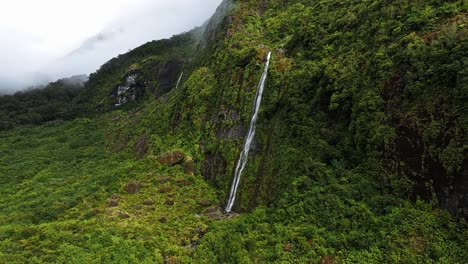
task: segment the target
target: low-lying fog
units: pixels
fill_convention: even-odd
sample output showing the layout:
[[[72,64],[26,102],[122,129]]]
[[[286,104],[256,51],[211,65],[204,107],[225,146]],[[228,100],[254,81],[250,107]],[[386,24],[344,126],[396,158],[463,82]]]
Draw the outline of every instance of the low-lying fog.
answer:
[[[75,75],[92,73],[108,60],[114,57],[149,41],[168,37],[191,29],[204,23],[214,12],[222,0],[65,0],[17,0],[4,2],[0,11],[0,33],[2,37],[0,44],[0,94],[7,93],[33,86],[47,83],[63,77]]]

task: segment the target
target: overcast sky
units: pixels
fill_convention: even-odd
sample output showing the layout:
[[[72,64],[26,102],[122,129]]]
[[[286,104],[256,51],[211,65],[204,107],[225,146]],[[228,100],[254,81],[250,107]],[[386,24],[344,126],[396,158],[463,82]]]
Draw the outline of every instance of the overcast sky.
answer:
[[[93,72],[109,59],[147,42],[151,40],[165,38],[191,29],[196,26],[202,25],[214,12],[222,0],[0,0],[0,92],[10,89],[17,90],[44,80],[52,80],[73,75]]]

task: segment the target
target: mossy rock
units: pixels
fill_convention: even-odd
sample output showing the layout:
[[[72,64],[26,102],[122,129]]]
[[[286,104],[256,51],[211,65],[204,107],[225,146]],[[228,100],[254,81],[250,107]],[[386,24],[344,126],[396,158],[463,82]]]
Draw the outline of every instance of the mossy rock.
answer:
[[[156,203],[151,199],[150,198],[146,199],[143,203],[145,205],[153,205]]]
[[[203,198],[204,199],[200,199],[198,202],[198,204],[202,205],[203,206],[208,206],[212,205],[212,203],[209,199]]]
[[[183,162],[186,156],[186,155],[183,151],[179,150],[172,150],[163,154],[157,158],[158,162],[164,165],[171,166],[173,166],[179,164]]]
[[[119,203],[119,202],[118,200],[110,199],[107,201],[107,206],[110,207],[117,207]]]
[[[121,195],[117,194],[112,194],[108,200],[107,201],[107,206],[110,207],[117,207],[119,204],[120,199],[122,198]]]
[[[128,183],[127,183],[124,188],[125,191],[130,194],[134,194],[138,193],[141,189],[142,186],[141,185],[138,181],[132,181]]]
[[[167,186],[163,186],[158,189],[158,193],[167,193],[173,190],[173,187],[169,185],[165,185]]]

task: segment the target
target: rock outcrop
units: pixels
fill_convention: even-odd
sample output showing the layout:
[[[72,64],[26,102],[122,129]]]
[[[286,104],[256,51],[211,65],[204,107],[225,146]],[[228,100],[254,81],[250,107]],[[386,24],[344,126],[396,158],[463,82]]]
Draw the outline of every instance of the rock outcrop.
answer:
[[[111,96],[111,104],[115,107],[121,106],[126,103],[135,101],[143,97],[145,93],[146,84],[144,80],[143,76],[141,72],[137,70],[131,70],[125,74],[122,78],[118,85],[113,89]]]
[[[185,62],[181,57],[168,60],[160,59],[152,59],[145,62],[141,65],[135,64],[130,67],[112,91],[110,98],[112,107],[119,107],[129,102],[137,101],[147,96],[153,95],[158,98],[166,94],[173,89],[175,89],[178,78],[183,65]]]
[[[183,151],[179,150],[172,150],[163,154],[157,158],[158,162],[164,165],[171,166],[173,166],[179,164],[183,162],[186,156],[186,155]]]
[[[135,194],[139,192],[140,191],[142,186],[141,185],[138,181],[132,181],[128,183],[124,186],[124,190],[128,193],[131,194]]]

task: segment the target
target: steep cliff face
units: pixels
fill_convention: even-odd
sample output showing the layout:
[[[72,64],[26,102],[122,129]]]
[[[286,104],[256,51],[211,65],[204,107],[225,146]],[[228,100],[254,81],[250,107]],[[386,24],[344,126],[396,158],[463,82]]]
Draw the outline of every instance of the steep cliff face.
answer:
[[[144,99],[146,97],[152,97],[159,98],[167,93],[171,90],[176,88],[176,84],[181,73],[181,69],[185,62],[182,58],[172,58],[168,60],[153,59],[151,58],[144,61],[143,65],[135,64],[131,65],[130,67],[120,80],[119,82],[111,92],[110,99],[111,106],[115,107],[119,107],[127,103],[133,102]]]
[[[63,218],[76,237],[80,248],[90,244],[101,249],[109,244],[120,250],[103,250],[103,258],[114,260],[115,254],[128,261],[179,263],[396,263],[461,263],[467,259],[468,233],[463,218],[468,207],[467,153],[468,95],[466,58],[468,54],[466,7],[462,1],[357,1],[255,0],[237,1],[225,0],[211,20],[202,27],[167,40],[153,41],[111,60],[92,75],[77,97],[73,97],[73,109],[91,119],[78,119],[70,123],[33,130],[34,138],[61,150],[54,154],[54,168],[49,168],[49,160],[18,165],[31,167],[27,172],[38,177],[23,183],[49,190],[62,182],[63,162],[73,167],[73,181],[85,176],[87,181],[76,183],[84,191],[61,203],[59,192],[49,198],[33,192],[34,196],[12,189],[3,206],[11,212],[17,207],[22,207],[22,214],[5,216],[20,222],[33,213],[27,211],[31,197],[41,198],[34,221],[52,223],[48,235],[55,239],[57,232],[68,237],[68,230],[61,232]],[[228,219],[222,213],[251,117],[253,102],[268,52],[272,57],[258,119],[256,134],[247,164],[242,176],[233,211],[241,214]],[[0,232],[0,237],[6,237],[0,248],[10,248],[8,241],[12,236],[18,248],[39,237],[40,231],[15,226]],[[12,174],[17,170],[8,159],[10,152],[20,157],[28,151],[24,142],[19,153],[10,147],[22,141],[27,130],[6,135],[1,160]],[[80,237],[79,216],[92,225]],[[65,247],[58,253],[65,254],[77,249]],[[73,185],[59,190],[71,194]],[[55,176],[49,186],[41,182]],[[42,156],[50,150],[44,147],[40,152]],[[38,243],[41,250],[51,245]],[[66,132],[77,136],[67,140]],[[23,231],[16,238],[16,228]],[[89,169],[84,176],[81,167]],[[96,234],[99,240],[89,242]],[[8,253],[9,260],[17,256]],[[13,180],[21,181],[24,174]]]
[[[83,109],[83,114],[99,114],[116,108],[116,106],[122,106],[129,102],[138,101],[144,102],[147,99],[154,97],[158,98],[166,94],[175,86],[178,76],[193,50],[196,44],[196,40],[195,36],[199,30],[196,29],[191,32],[178,35],[166,40],[153,41],[136,48],[128,53],[120,55],[101,66],[99,70],[95,73],[91,74],[89,79],[75,104]],[[131,108],[138,104],[126,104]]]
[[[121,82],[112,92],[111,98],[111,102],[113,106],[118,107],[128,102],[133,102],[143,96],[145,92],[145,82],[140,79],[138,73],[134,71],[125,74]]]
[[[106,64],[88,82],[88,91],[97,87],[108,95],[112,107],[141,98],[168,96],[164,108],[168,113],[164,133],[191,134],[186,144],[196,146],[199,172],[222,192],[227,192],[250,117],[252,103],[266,54],[272,50],[272,62],[253,151],[242,180],[236,210],[243,211],[270,204],[291,189],[293,180],[304,175],[315,181],[322,173],[320,168],[338,165],[346,170],[364,170],[381,192],[389,192],[405,198],[436,200],[440,206],[455,214],[466,209],[466,172],[466,114],[466,68],[462,58],[466,58],[466,15],[458,2],[434,3],[394,3],[349,1],[335,6],[331,0],[313,4],[307,1],[224,1],[213,17],[204,27],[170,40],[148,44]],[[123,72],[117,84],[110,73]],[[98,102],[107,97],[100,92],[93,101]],[[102,89],[112,82],[113,91]],[[178,83],[181,88],[168,94]],[[110,109],[101,105],[100,110]]]
[[[467,181],[465,175],[467,130],[466,79],[467,72],[462,59],[467,57],[467,43],[466,14],[462,12],[458,3],[386,3],[375,1],[369,5],[352,0],[332,9],[330,0],[315,5],[305,1],[256,1],[234,2],[224,19],[217,19],[218,27],[212,27],[205,34],[209,41],[204,50],[198,52],[199,63],[213,73],[217,87],[215,97],[207,111],[212,116],[201,121],[210,125],[204,132],[212,135],[207,142],[201,139],[201,145],[210,145],[205,150],[204,175],[225,190],[229,186],[241,140],[234,140],[225,134],[238,133],[248,124],[251,104],[265,54],[273,50],[272,73],[268,81],[257,140],[257,152],[251,157],[241,189],[238,210],[246,210],[260,204],[268,204],[289,188],[295,177],[306,174],[314,179],[313,164],[331,165],[337,162],[344,164],[347,169],[363,168],[381,176],[374,179],[381,190],[412,198],[435,199],[441,207],[455,214],[466,211],[466,186],[459,184]],[[429,14],[422,14],[419,10],[428,10]]]

